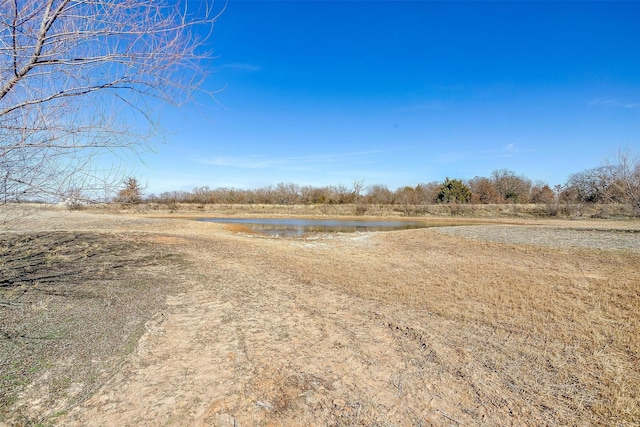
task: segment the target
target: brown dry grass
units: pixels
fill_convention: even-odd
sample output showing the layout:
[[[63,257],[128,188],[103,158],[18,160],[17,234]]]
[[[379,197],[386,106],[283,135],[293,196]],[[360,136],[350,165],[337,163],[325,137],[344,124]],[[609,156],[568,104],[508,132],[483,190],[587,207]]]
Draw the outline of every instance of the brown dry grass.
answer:
[[[467,241],[434,235],[432,231],[421,231],[393,233],[374,239],[375,245],[365,251],[358,249],[320,257],[290,256],[284,261],[300,274],[300,280],[311,284],[324,283],[339,291],[360,298],[377,301],[397,312],[398,319],[387,319],[388,325],[406,342],[414,341],[411,364],[418,367],[409,380],[417,390],[443,377],[443,371],[459,384],[457,398],[469,405],[463,410],[471,416],[471,421],[481,419],[489,413],[516,416],[526,414],[529,420],[547,424],[571,424],[588,417],[603,424],[640,421],[638,356],[640,352],[640,258],[637,253],[604,252],[597,250],[568,250]]]
[[[125,215],[97,215],[85,212],[65,215],[41,212],[30,227],[114,233],[152,243],[157,251],[179,252],[189,263],[189,274],[167,263],[177,287],[167,298],[162,318],[153,318],[135,350],[113,376],[92,397],[62,417],[50,418],[45,409],[34,415],[65,425],[381,425],[638,425],[640,392],[640,223],[636,221],[519,221],[516,226],[498,224],[451,229],[427,229],[380,233],[323,235],[288,239],[262,237],[227,229],[223,225]],[[572,244],[596,229],[596,238],[583,245]],[[146,268],[151,282],[167,276]]]
[[[424,217],[428,218],[451,217],[480,218],[544,218],[555,215],[559,218],[592,218],[597,219],[632,218],[636,215],[628,206],[617,204],[563,204],[554,207],[541,204],[449,204],[419,205],[333,204],[283,205],[261,204],[199,204],[177,203],[166,204],[150,203],[143,203],[135,205],[107,204],[92,208],[95,212],[96,208],[106,212],[140,213],[175,216],[179,215],[190,216],[205,215],[226,217],[231,216],[288,216],[297,215],[312,216],[399,217]]]

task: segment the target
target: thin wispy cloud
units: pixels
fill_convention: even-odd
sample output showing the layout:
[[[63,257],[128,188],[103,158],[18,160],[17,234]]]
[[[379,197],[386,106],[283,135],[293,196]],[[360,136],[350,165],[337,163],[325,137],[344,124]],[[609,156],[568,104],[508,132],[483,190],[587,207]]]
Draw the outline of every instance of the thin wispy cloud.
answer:
[[[223,167],[251,169],[261,169],[274,168],[290,170],[307,170],[329,164],[333,164],[356,159],[361,161],[371,156],[397,151],[406,150],[406,147],[384,150],[373,150],[343,153],[310,155],[306,156],[276,157],[257,156],[257,155],[242,157],[218,156],[211,159],[195,159],[196,162]]]
[[[485,158],[495,159],[496,158],[509,158],[514,157],[518,154],[525,151],[530,151],[532,150],[523,149],[513,142],[495,149],[484,150],[486,154]]]
[[[216,71],[226,70],[239,71],[252,72],[259,71],[260,67],[251,64],[234,62],[234,63],[221,64],[217,67]]]
[[[211,159],[196,159],[195,162],[217,166],[226,167],[239,168],[256,169],[266,167],[270,164],[271,160],[259,157],[239,157],[217,156]]]
[[[621,102],[615,99],[596,99],[589,102],[588,101],[588,105],[597,106],[604,106],[622,108],[628,109],[635,108],[640,108],[640,102]]]

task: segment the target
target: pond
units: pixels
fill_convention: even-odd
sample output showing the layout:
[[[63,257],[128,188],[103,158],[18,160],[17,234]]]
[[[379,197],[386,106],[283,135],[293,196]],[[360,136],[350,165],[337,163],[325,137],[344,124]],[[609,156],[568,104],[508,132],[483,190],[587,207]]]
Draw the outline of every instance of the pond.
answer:
[[[221,223],[236,224],[244,226],[251,231],[273,236],[300,236],[312,233],[343,232],[352,232],[385,231],[424,228],[434,225],[423,222],[412,221],[374,220],[348,220],[322,219],[268,218],[200,218],[201,221]]]

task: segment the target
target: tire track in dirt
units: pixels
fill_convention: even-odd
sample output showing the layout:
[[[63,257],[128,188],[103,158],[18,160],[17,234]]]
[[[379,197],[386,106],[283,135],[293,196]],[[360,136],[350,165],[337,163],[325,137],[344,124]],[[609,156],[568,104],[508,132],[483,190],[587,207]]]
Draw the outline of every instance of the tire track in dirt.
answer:
[[[66,425],[83,425],[89,422],[99,425],[226,425],[254,425],[269,422],[285,425],[335,424],[368,425],[372,423],[441,422],[449,417],[458,420],[469,419],[424,382],[423,372],[410,376],[412,357],[430,358],[421,342],[417,350],[412,342],[416,337],[409,334],[409,344],[398,338],[399,327],[393,327],[383,306],[346,295],[316,283],[312,286],[301,282],[294,272],[290,272],[280,256],[289,256],[280,244],[274,246],[270,240],[232,236],[226,239],[199,239],[184,249],[187,254],[197,260],[192,276],[176,280],[186,280],[189,291],[169,298],[167,310],[150,322],[137,350],[123,369],[93,397],[61,420]],[[321,255],[310,251],[309,256]]]
[[[215,424],[233,417],[245,424],[252,424],[272,408],[281,411],[291,404],[286,390],[275,390],[269,380],[278,381],[295,365],[281,363],[293,354],[308,354],[314,343],[322,343],[332,338],[325,331],[335,329],[333,325],[306,319],[309,313],[317,312],[318,308],[303,308],[294,294],[280,292],[281,278],[265,277],[264,271],[252,271],[252,257],[239,256],[234,247],[221,252],[218,241],[215,247],[199,246],[187,251],[198,260],[197,280],[188,279],[190,292],[170,297],[166,312],[150,322],[148,329],[130,363],[105,387],[64,422],[82,424],[89,420],[102,425],[138,425],[161,419],[168,424],[190,420],[195,424]],[[309,373],[308,378],[320,378]],[[321,380],[306,381],[321,384]]]

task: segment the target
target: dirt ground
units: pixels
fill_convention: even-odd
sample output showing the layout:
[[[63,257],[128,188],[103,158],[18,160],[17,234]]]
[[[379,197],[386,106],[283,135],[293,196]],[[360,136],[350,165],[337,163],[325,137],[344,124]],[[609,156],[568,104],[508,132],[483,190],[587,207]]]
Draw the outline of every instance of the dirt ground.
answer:
[[[420,426],[640,425],[640,221],[509,220],[509,224],[489,221],[473,225],[387,232],[316,235],[298,238],[276,238],[237,232],[221,224],[140,215],[40,210],[0,235],[0,305],[3,358],[0,362],[0,425],[196,426],[315,425]],[[24,314],[33,313],[42,323],[35,324]],[[68,313],[58,321],[50,312]],[[26,362],[16,356],[30,352]]]

